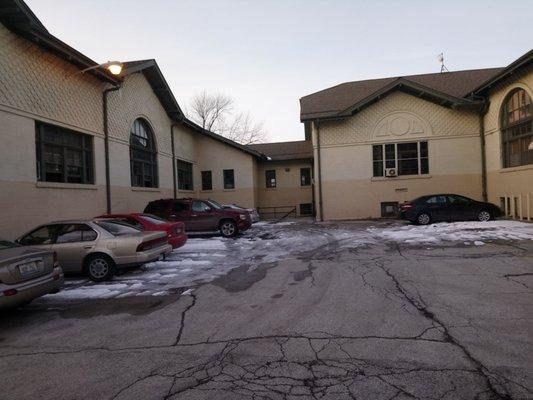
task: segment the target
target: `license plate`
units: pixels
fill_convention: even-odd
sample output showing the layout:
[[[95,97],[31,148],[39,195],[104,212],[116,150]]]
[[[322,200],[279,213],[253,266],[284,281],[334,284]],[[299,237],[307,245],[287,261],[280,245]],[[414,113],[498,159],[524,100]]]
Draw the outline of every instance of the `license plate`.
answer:
[[[39,267],[36,262],[29,262],[27,263],[18,265],[19,271],[22,276],[26,276],[31,275],[38,272],[41,272],[42,268]]]

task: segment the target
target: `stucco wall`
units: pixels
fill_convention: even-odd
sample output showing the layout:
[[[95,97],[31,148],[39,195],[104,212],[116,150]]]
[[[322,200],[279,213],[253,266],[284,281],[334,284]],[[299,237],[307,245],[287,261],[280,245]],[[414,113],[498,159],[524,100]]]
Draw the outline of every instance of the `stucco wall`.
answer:
[[[487,112],[484,118],[487,161],[487,189],[489,201],[499,205],[502,197],[508,198],[507,212],[516,218],[533,219],[533,165],[508,168],[503,168],[501,144],[500,118],[502,106],[508,94],[515,88],[524,88],[533,99],[533,68],[530,68],[514,75],[512,80],[507,80],[494,87],[490,92],[489,98],[490,104]]]
[[[257,171],[258,195],[257,202],[257,207],[295,207],[299,216],[299,208],[300,204],[311,203],[313,202],[312,186],[301,186],[300,181],[300,168],[312,168],[312,163],[305,161],[299,161],[272,161],[259,164]],[[276,188],[266,188],[265,170],[276,170]],[[270,213],[273,210],[265,210]]]
[[[236,204],[245,207],[255,207],[254,157],[251,155],[240,150],[224,144],[206,136],[197,135],[196,142],[198,158],[198,163],[195,172],[198,192],[200,198],[208,198],[213,199],[223,204]],[[234,173],[235,189],[224,189],[223,182],[223,169],[233,169]],[[212,175],[212,182],[213,190],[202,191],[201,178],[201,171],[211,171]]]
[[[321,150],[322,204],[325,219],[351,219],[381,217],[381,202],[402,202],[426,194],[441,192],[452,192],[479,199],[481,195],[481,155],[478,117],[475,113],[450,109],[402,92],[395,92],[352,117],[344,120],[319,123],[320,146]],[[389,178],[372,178],[372,144],[422,141],[428,141],[429,163],[429,174]],[[315,177],[318,175],[316,125],[313,132],[315,152]],[[317,185],[316,196],[318,200],[319,190]]]

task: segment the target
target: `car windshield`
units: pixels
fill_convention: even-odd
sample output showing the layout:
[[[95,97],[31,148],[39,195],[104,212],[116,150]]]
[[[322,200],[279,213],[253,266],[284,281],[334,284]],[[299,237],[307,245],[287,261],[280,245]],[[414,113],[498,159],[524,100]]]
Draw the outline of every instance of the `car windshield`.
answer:
[[[133,227],[133,226],[117,221],[105,221],[101,220],[101,221],[94,222],[107,231],[115,236],[118,236],[130,234],[134,234],[140,232],[140,230]]]
[[[11,248],[19,247],[19,245],[15,243],[7,241],[1,240],[0,241],[0,250],[3,250]]]
[[[214,207],[214,208],[219,210],[223,208],[221,204],[215,201],[210,199],[211,200],[207,200],[208,203]]]
[[[151,215],[147,214],[143,214],[138,217],[147,222],[158,225],[164,225],[168,223],[169,222],[161,218]]]

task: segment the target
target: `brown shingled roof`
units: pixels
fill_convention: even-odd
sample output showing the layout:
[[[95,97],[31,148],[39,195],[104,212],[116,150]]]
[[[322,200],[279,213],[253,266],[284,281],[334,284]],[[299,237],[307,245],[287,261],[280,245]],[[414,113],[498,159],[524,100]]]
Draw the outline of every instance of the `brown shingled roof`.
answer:
[[[275,161],[297,160],[306,159],[313,159],[313,150],[311,141],[291,141],[289,142],[280,142],[256,144],[248,145],[248,147],[267,156],[270,160]]]
[[[469,100],[463,99],[477,87],[500,72],[503,68],[492,68],[488,69],[482,69],[417,75],[348,82],[305,96],[300,99],[301,109],[301,120],[342,116],[353,106],[366,101],[388,89],[394,90],[396,86],[416,86],[417,90],[422,91],[426,89],[435,97],[443,97],[451,104],[455,100],[467,103]]]

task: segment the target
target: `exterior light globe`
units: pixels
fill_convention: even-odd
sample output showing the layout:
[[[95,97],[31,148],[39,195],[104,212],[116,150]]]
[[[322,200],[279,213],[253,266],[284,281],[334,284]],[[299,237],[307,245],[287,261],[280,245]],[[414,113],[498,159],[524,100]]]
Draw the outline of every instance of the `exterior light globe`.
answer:
[[[108,62],[107,68],[111,74],[116,75],[120,75],[121,71],[122,73],[123,66],[121,63],[117,62],[110,62],[109,64]]]

